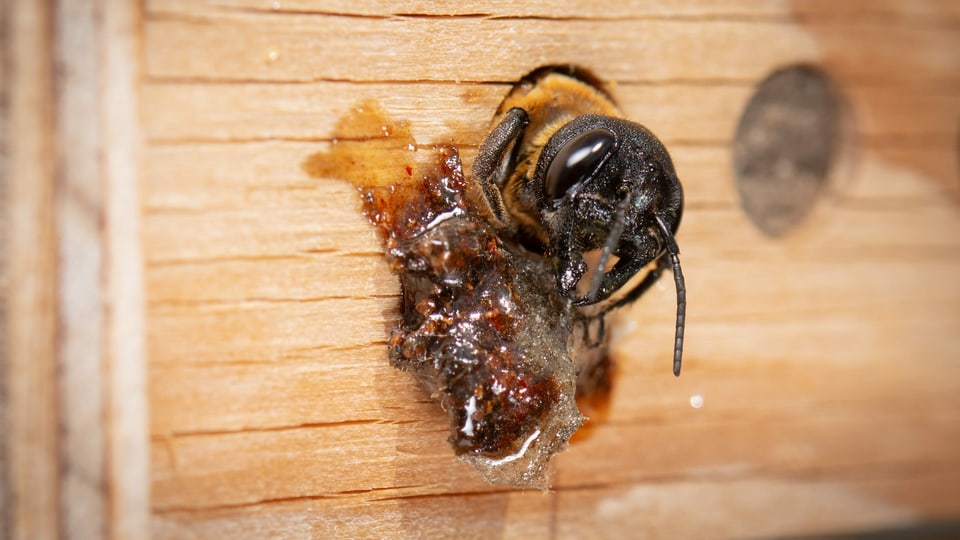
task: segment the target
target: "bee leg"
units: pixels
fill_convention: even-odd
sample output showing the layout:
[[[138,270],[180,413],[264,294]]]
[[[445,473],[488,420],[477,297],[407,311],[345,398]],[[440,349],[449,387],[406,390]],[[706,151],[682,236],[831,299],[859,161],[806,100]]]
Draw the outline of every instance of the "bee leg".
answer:
[[[573,306],[585,306],[605,300],[625,286],[644,266],[642,258],[630,252],[620,253],[620,260],[609,270],[603,273],[603,277],[599,280],[600,286],[592,293],[573,300]],[[627,293],[603,309],[603,313],[608,313],[639,298],[656,282],[665,267],[662,262],[658,262],[656,266],[645,276],[643,280]],[[581,277],[586,270],[586,264],[581,262],[583,269],[580,273]],[[601,268],[595,268],[595,272],[602,272]],[[574,298],[565,292],[569,298]],[[572,285],[576,285],[576,281]]]
[[[472,168],[473,177],[480,186],[494,216],[504,225],[510,222],[510,217],[504,203],[500,190],[506,181],[512,166],[516,145],[529,122],[529,116],[525,110],[515,107],[507,111],[501,121],[491,132],[480,148]]]
[[[657,282],[665,269],[669,268],[669,262],[665,257],[661,257],[658,261],[656,266],[648,272],[642,281],[635,286],[627,293],[603,309],[603,315],[618,308],[631,303],[640,298],[651,286]]]
[[[606,339],[606,331],[605,312],[600,312],[597,316],[593,317],[590,321],[584,324],[583,343],[588,347],[592,349],[601,347],[604,343]],[[590,336],[590,331],[594,320],[596,323],[596,328],[595,337]]]

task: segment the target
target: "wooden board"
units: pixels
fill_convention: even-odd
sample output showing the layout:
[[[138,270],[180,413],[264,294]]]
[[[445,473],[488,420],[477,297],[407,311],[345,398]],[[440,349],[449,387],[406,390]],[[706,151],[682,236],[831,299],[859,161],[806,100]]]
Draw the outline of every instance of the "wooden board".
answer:
[[[137,118],[140,18],[136,4],[123,0],[42,0],[0,3],[0,128],[0,204],[3,209],[0,235],[0,419],[0,537],[32,539],[58,538],[127,538],[147,535],[149,520],[149,484],[144,341],[143,260],[141,249],[138,150],[142,130]]]
[[[4,200],[10,209],[4,231],[4,391],[0,398],[10,442],[2,453],[0,535],[189,538],[257,537],[754,538],[912,527],[960,518],[960,4],[949,1],[769,1],[489,2],[438,7],[426,1],[194,0],[52,0],[0,9],[6,29],[1,122],[19,136],[3,138]],[[676,380],[669,371],[675,293],[667,280],[619,316],[613,338],[617,370],[612,398],[553,465],[553,489],[543,493],[488,485],[455,458],[447,443],[448,419],[409,376],[388,366],[385,343],[397,315],[399,289],[352,185],[306,174],[304,160],[331,147],[337,121],[368,99],[411,126],[419,155],[428,160],[435,144],[456,143],[469,166],[499,102],[515,80],[538,65],[582,64],[606,80],[628,117],[651,127],[671,150],[687,198],[680,242],[689,296],[685,373]],[[845,99],[843,143],[829,185],[802,226],[777,240],[761,235],[739,207],[730,149],[741,112],[757,84],[773,70],[799,61],[822,67]]]
[[[717,12],[708,5],[637,4],[614,12],[588,5],[518,8],[495,4],[439,17],[426,6],[385,3],[358,12],[300,2],[149,2],[145,27],[144,125],[148,140],[143,165],[150,364],[154,531],[159,537],[218,536],[246,531],[294,536],[550,536],[751,537],[887,527],[955,517],[960,513],[960,399],[960,281],[960,231],[956,144],[960,91],[960,35],[953,5],[877,6],[863,14],[814,3],[791,9],[747,2]],[[374,99],[394,118],[409,121],[422,153],[435,143],[456,142],[469,161],[509,83],[535,66],[563,62],[583,64],[610,81],[627,114],[657,132],[671,148],[688,196],[680,238],[690,293],[686,372],[675,381],[667,369],[673,290],[661,286],[622,317],[615,342],[619,369],[610,408],[555,463],[554,489],[547,493],[516,492],[484,484],[448,450],[446,419],[408,377],[387,366],[384,343],[397,306],[397,280],[388,271],[350,185],[307,177],[300,167],[306,156],[329,147],[334,123],[361,100]],[[830,189],[802,229],[779,241],[761,237],[740,212],[731,176],[729,144],[740,112],[754,85],[776,66],[807,61],[826,67],[849,101],[850,133]],[[688,404],[694,394],[705,399],[699,410]]]
[[[898,526],[960,516],[960,281],[960,225],[956,147],[960,93],[960,35],[955,4],[858,3],[855,9],[822,2],[791,6],[744,2],[719,9],[707,4],[634,3],[630,6],[489,4],[464,11],[433,13],[428,5],[383,2],[363,9],[298,2],[157,2],[148,3],[145,31],[144,119],[148,142],[143,165],[149,331],[154,532],[163,537],[213,537],[250,530],[284,536],[389,536],[618,537],[757,537]],[[615,341],[619,369],[610,408],[556,460],[553,491],[517,492],[485,485],[449,452],[445,417],[407,377],[387,366],[384,343],[397,308],[397,279],[388,272],[350,185],[307,177],[300,167],[306,156],[329,147],[335,122],[361,100],[377,100],[394,119],[409,121],[421,153],[437,143],[458,143],[468,163],[509,83],[537,65],[569,62],[587,66],[608,80],[629,117],[647,124],[671,149],[688,197],[681,242],[690,295],[686,373],[676,381],[668,370],[674,292],[662,285],[622,316]],[[803,228],[777,241],[760,236],[739,209],[731,173],[730,144],[740,112],[756,83],[778,66],[796,62],[820,64],[834,77],[849,104],[849,131],[832,184]],[[688,404],[692,395],[703,396],[702,409]]]

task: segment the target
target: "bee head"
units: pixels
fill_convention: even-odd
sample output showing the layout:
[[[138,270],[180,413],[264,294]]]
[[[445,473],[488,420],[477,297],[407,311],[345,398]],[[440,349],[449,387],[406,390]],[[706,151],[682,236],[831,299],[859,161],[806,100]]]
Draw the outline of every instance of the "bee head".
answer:
[[[674,373],[679,375],[685,314],[685,286],[674,236],[682,216],[683,192],[668,153],[660,141],[643,126],[617,118],[595,115],[585,115],[576,118],[557,130],[542,149],[535,172],[533,186],[541,190],[541,219],[550,241],[549,252],[557,266],[557,284],[560,292],[576,305],[588,305],[602,302],[621,289],[644,267],[656,260],[660,263],[643,281],[604,308],[604,312],[635,300],[658,278],[662,269],[669,265],[675,278],[677,297],[676,341],[674,351]],[[580,284],[589,269],[584,257],[585,253],[600,251],[589,283]],[[610,265],[613,256],[618,260]]]
[[[562,294],[581,305],[603,301],[620,289],[640,270],[669,251],[682,213],[683,193],[668,153],[656,137],[642,126],[621,119],[596,115],[585,115],[576,118],[556,131],[544,147],[537,164],[534,183],[542,190],[541,217],[550,241],[550,253],[558,264],[558,286]],[[580,282],[589,269],[583,254],[599,250],[599,259],[585,294],[579,294],[586,288]],[[617,262],[607,269],[609,262],[615,255]]]

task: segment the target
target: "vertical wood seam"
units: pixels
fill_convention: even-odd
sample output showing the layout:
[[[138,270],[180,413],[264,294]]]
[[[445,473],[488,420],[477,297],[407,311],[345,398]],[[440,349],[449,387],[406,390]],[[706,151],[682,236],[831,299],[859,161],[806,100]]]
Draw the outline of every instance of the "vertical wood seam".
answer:
[[[58,0],[54,2],[55,115],[56,176],[54,217],[59,265],[58,276],[57,314],[59,327],[58,344],[58,386],[61,439],[59,444],[61,497],[61,535],[65,538],[104,538],[104,375],[102,367],[103,347],[103,154],[105,150],[100,132],[101,123],[99,37],[101,33],[97,0]]]
[[[9,158],[9,225],[8,310],[8,345],[7,379],[9,424],[5,438],[9,453],[10,538],[56,538],[60,521],[56,357],[57,326],[56,313],[56,243],[54,227],[54,156],[53,17],[50,0],[35,2],[14,2],[9,10],[8,59],[9,116],[7,126],[12,135]]]
[[[101,42],[103,78],[102,106],[103,118],[105,218],[104,247],[105,282],[104,295],[104,344],[103,367],[105,385],[106,464],[107,535],[112,538],[143,538],[149,536],[150,516],[150,488],[145,337],[145,287],[141,238],[141,204],[139,188],[139,151],[142,141],[138,114],[143,6],[141,0],[102,0]]]

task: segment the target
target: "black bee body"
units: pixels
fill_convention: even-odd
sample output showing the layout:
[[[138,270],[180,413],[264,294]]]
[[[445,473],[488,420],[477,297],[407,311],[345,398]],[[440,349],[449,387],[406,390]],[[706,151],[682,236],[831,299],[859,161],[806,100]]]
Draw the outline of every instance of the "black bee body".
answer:
[[[674,236],[682,215],[683,193],[669,154],[661,142],[645,127],[623,119],[612,100],[589,75],[572,68],[538,70],[523,80],[505,100],[493,122],[495,126],[479,151],[473,166],[473,178],[478,182],[494,221],[507,237],[554,262],[559,292],[576,305],[604,304],[599,316],[639,298],[668,267],[674,272],[678,301],[674,372],[679,375],[685,310],[685,290]],[[645,266],[657,261],[645,278],[625,292],[615,297]],[[583,254],[594,252],[600,257],[591,274]]]

